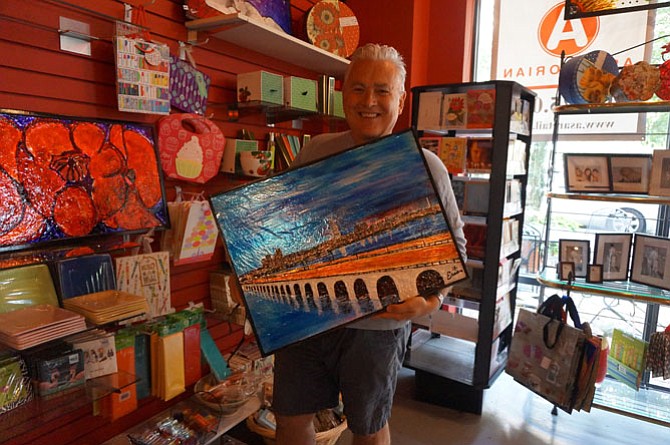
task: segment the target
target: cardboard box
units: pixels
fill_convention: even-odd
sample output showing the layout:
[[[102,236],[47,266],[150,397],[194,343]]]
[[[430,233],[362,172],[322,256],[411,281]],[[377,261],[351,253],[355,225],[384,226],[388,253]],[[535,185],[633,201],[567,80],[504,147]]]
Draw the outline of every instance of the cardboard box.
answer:
[[[292,76],[284,77],[284,95],[285,105],[289,107],[317,112],[317,82],[313,80]]]
[[[256,72],[242,73],[237,75],[237,80],[238,102],[260,101],[282,105],[284,104],[283,85],[283,76],[265,71],[254,71]]]

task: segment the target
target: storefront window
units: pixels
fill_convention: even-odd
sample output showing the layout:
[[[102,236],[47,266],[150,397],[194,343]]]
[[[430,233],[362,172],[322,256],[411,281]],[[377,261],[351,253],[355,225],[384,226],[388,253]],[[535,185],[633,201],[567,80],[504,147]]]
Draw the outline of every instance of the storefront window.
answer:
[[[565,50],[573,56],[599,50],[613,54],[620,66],[644,60],[653,64],[663,64],[662,47],[670,42],[670,8],[591,18],[585,21],[564,22],[562,12],[563,0],[479,0],[474,81],[513,80],[537,92],[538,98],[534,117],[533,144],[529,161],[529,174],[523,239],[521,283],[517,297],[517,307],[536,308],[541,299],[560,291],[556,289],[541,289],[534,277],[546,266],[554,267],[557,261],[558,239],[585,239],[590,241],[593,253],[596,233],[637,233],[668,237],[668,206],[633,202],[591,201],[551,199],[551,228],[546,230],[548,198],[547,192],[565,192],[563,154],[568,153],[587,153],[602,154],[651,153],[656,149],[668,149],[669,113],[616,114],[561,117],[558,138],[554,141],[554,118],[552,106],[556,96],[561,62],[560,50]],[[584,322],[588,320],[596,334],[609,336],[615,327],[640,337],[663,329],[670,324],[670,307],[593,294],[572,293]],[[668,381],[647,378],[647,383],[658,388],[670,388]]]

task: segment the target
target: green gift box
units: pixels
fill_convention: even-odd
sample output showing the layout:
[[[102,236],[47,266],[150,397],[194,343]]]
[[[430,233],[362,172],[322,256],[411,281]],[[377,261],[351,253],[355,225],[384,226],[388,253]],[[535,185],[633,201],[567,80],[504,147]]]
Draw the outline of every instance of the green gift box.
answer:
[[[283,76],[265,71],[253,71],[255,72],[242,73],[237,75],[237,80],[238,102],[260,101],[282,105],[284,103],[283,84]]]
[[[316,95],[317,89],[317,81],[293,76],[288,76],[284,78],[285,103],[288,107],[312,111],[317,111],[317,99]]]

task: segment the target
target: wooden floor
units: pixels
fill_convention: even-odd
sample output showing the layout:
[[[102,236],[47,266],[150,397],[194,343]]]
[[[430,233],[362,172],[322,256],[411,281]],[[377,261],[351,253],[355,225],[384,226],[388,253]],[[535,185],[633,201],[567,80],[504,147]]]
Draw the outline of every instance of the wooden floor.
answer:
[[[413,400],[413,370],[402,369],[390,423],[393,445],[538,445],[542,444],[563,445],[631,445],[668,443],[670,428],[599,409],[593,409],[591,413],[575,412],[570,415],[560,411],[556,417],[551,414],[552,405],[512,380],[507,374],[503,373],[489,390],[485,391],[483,412],[480,416],[424,403]],[[340,438],[336,445],[349,445],[352,439],[347,430]]]

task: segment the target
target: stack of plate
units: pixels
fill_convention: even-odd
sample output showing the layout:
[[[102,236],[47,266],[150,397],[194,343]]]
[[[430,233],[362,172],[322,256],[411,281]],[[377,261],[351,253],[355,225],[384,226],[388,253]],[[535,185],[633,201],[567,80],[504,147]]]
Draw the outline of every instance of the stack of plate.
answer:
[[[71,311],[50,305],[42,304],[15,310],[11,312],[0,314],[0,343],[17,350],[22,350],[53,340],[82,331],[87,328],[84,317]]]
[[[65,308],[83,315],[91,322],[98,325],[133,317],[146,313],[148,310],[148,306],[144,297],[117,290],[110,290],[83,295],[63,300],[63,305]]]
[[[0,270],[0,313],[9,312],[23,308],[41,304],[46,304],[54,306],[58,306],[58,299],[48,266],[41,264]]]

